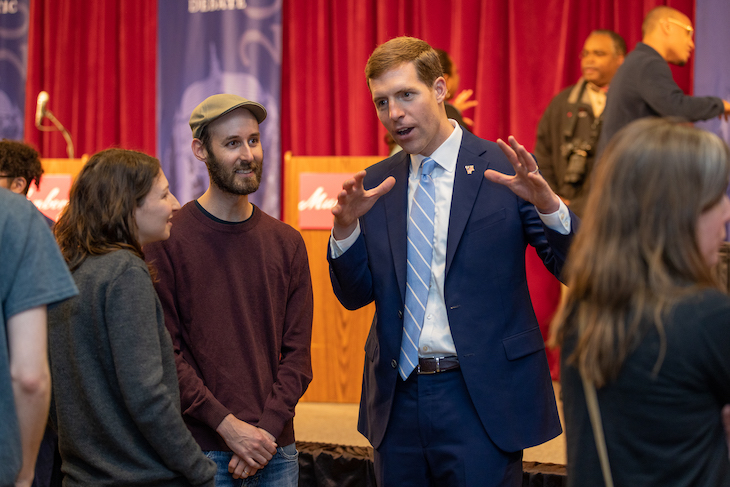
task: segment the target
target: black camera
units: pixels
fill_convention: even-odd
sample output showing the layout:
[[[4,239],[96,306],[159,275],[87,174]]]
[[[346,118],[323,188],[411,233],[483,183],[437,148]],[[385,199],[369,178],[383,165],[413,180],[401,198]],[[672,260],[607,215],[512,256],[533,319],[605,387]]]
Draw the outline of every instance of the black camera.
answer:
[[[574,141],[561,145],[562,156],[567,158],[568,162],[564,178],[564,182],[568,184],[579,184],[583,181],[586,171],[587,159],[591,153],[592,149],[591,145],[583,141]]]

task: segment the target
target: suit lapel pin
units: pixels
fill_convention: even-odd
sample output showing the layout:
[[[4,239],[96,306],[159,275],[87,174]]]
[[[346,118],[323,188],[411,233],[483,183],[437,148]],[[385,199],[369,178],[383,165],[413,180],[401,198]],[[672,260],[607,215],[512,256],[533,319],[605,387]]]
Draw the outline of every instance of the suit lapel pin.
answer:
[[[465,168],[468,175],[471,175],[474,171],[474,165],[466,165]]]

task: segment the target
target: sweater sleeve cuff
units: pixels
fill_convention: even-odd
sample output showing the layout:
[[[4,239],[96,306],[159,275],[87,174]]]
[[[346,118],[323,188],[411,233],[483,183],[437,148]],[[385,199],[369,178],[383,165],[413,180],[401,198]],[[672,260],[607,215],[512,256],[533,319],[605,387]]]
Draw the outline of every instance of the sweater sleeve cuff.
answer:
[[[213,399],[214,400],[209,400],[198,409],[198,413],[199,419],[215,431],[219,425],[228,414],[232,414],[229,410],[218,401]]]
[[[286,421],[280,417],[274,412],[270,410],[264,410],[262,415],[256,427],[262,428],[271,434],[277,439],[278,439],[282,432],[284,428]]]

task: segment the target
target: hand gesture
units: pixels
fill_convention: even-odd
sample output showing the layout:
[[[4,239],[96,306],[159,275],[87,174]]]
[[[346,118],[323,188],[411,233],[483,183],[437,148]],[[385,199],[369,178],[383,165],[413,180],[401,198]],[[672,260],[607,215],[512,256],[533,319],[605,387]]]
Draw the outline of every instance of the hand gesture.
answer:
[[[395,184],[395,178],[391,176],[376,187],[370,190],[364,190],[363,181],[367,171],[363,170],[355,174],[352,179],[347,180],[342,184],[343,190],[337,195],[337,203],[331,210],[334,217],[334,223],[333,234],[336,240],[341,240],[349,236],[355,230],[358,218],[365,214],[374,204],[380,197],[390,191]]]
[[[473,94],[473,89],[466,89],[468,90],[463,90],[450,101],[451,104],[461,112],[478,105],[478,101],[469,99]]]
[[[267,432],[250,424],[240,420],[230,414],[224,418],[216,430],[235,454],[229,465],[229,472],[236,456],[246,464],[240,468],[241,474],[248,467],[249,475],[253,475],[256,469],[260,469],[264,467],[276,452],[276,444],[272,436]],[[240,461],[236,461],[233,467],[234,471],[240,466]]]
[[[515,171],[515,176],[508,176],[497,171],[489,169],[484,172],[485,178],[491,181],[508,187],[518,196],[532,203],[540,213],[547,214],[557,211],[560,206],[560,199],[552,190],[539,172],[537,164],[532,155],[511,135],[508,139],[510,146],[499,138],[497,143],[512,165]]]

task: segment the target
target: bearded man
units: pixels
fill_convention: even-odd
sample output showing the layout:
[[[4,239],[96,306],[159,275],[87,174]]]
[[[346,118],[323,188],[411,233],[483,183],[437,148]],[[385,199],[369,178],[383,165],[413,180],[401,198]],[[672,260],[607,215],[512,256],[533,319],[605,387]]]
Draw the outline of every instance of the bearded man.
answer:
[[[195,157],[206,164],[210,180],[209,189],[199,198],[186,204],[175,214],[170,239],[143,248],[147,259],[157,270],[156,288],[165,311],[165,321],[174,343],[184,421],[204,451],[219,465],[215,485],[229,486],[240,485],[240,479],[257,476],[257,486],[298,486],[298,466],[293,427],[294,408],[312,379],[310,348],[313,306],[311,281],[306,248],[299,232],[267,214],[248,201],[248,195],[258,190],[264,166],[259,126],[267,116],[263,105],[229,93],[210,96],[195,108],[189,120],[193,135],[192,148]]]

